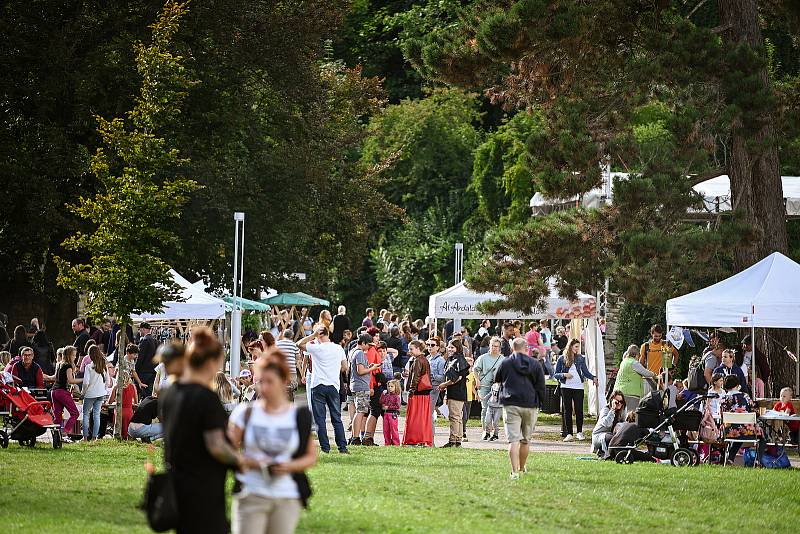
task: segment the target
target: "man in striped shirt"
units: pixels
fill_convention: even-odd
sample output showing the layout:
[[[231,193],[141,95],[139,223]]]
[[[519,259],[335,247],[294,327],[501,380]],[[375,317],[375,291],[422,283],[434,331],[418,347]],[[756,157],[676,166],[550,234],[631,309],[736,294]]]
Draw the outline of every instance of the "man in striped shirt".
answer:
[[[280,336],[275,346],[285,355],[291,374],[290,383],[290,396],[293,400],[294,394],[298,386],[297,371],[297,358],[299,351],[297,344],[293,340],[294,334],[293,329],[289,328],[282,331]]]

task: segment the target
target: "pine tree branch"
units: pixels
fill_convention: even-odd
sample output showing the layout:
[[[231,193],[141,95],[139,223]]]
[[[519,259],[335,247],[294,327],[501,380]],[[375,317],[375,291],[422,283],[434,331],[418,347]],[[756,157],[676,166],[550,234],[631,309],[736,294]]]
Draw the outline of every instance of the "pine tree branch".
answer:
[[[721,166],[706,171],[702,173],[692,175],[689,177],[690,181],[690,184],[692,187],[701,183],[707,180],[727,173],[727,167]]]

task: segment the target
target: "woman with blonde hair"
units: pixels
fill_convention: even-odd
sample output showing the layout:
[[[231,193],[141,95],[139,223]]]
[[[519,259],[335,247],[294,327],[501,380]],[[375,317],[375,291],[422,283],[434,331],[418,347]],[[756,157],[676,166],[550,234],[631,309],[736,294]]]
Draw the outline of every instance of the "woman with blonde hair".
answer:
[[[105,357],[98,346],[94,345],[89,348],[88,353],[91,362],[85,366],[82,386],[83,404],[83,422],[82,433],[84,442],[89,442],[89,418],[92,417],[92,440],[97,440],[99,436],[101,408],[106,394],[107,368],[107,362]]]
[[[237,404],[236,401],[232,386],[223,371],[218,371],[215,375],[212,385],[212,390],[216,392],[219,397],[225,411],[229,414],[233,411]]]
[[[618,371],[613,389],[623,393],[626,403],[626,409],[628,412],[635,411],[644,392],[644,386],[643,379],[657,376],[641,364],[638,359],[640,353],[638,345],[632,344],[628,348],[624,354]]]
[[[560,387],[562,399],[562,433],[563,441],[573,441],[572,426],[573,407],[575,415],[577,432],[574,439],[581,441],[585,439],[582,429],[584,420],[583,405],[585,391],[584,383],[588,378],[597,386],[597,378],[591,373],[586,365],[586,358],[580,354],[580,340],[572,338],[568,343],[564,353],[558,359],[553,377],[560,382]]]

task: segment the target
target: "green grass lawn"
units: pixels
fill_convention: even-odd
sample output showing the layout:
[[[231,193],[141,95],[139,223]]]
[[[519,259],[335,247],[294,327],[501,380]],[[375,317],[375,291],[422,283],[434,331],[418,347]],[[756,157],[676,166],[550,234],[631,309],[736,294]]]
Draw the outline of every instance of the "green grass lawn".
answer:
[[[798,471],[711,467],[684,468],[639,464],[624,467],[610,462],[578,461],[573,454],[532,454],[528,475],[516,483],[508,480],[508,461],[504,451],[383,448],[354,448],[352,455],[325,454],[310,475],[315,493],[309,510],[303,514],[300,532],[540,532],[591,530],[608,532],[658,530],[722,532],[734,525],[737,531],[790,531],[800,520],[799,476]],[[57,452],[41,444],[31,451],[14,444],[0,452],[0,519],[3,532],[68,532],[79,533],[147,532],[144,517],[136,508],[144,481],[143,463],[148,453],[143,445],[104,442],[93,446],[69,445]]]

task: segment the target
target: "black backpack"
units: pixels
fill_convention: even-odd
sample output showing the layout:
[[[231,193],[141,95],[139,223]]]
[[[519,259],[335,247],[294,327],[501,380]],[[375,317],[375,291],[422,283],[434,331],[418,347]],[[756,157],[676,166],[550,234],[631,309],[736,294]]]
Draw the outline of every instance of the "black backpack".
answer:
[[[694,355],[690,361],[688,373],[688,389],[692,392],[698,393],[703,392],[707,389],[707,385],[704,373],[704,362],[702,356]]]

